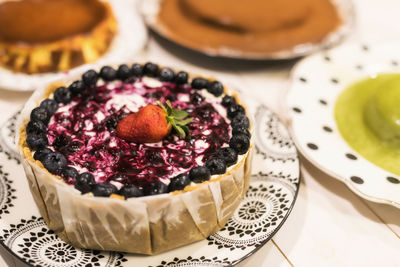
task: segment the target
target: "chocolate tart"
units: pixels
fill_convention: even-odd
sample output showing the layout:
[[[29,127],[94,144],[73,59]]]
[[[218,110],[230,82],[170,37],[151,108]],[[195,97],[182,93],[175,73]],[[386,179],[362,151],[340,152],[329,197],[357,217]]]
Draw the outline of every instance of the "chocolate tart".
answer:
[[[109,3],[97,0],[25,0],[23,1],[8,1],[0,3],[0,66],[16,72],[20,72],[29,74],[65,71],[82,64],[95,61],[107,51],[117,31],[117,23]]]
[[[182,71],[176,72],[169,68],[160,68],[155,63],[146,64],[120,65],[117,70],[107,66],[102,68],[99,73],[91,69],[82,75],[82,80],[68,79],[35,92],[25,106],[21,114],[17,139],[22,162],[33,197],[47,225],[63,240],[77,247],[102,250],[109,250],[145,254],[155,254],[203,239],[216,232],[225,225],[239,204],[249,186],[252,158],[251,126],[245,109],[236,94],[232,94],[219,81],[190,75]],[[116,132],[117,125],[127,114],[156,101],[171,103],[173,107],[186,111],[193,120],[188,124],[191,137],[179,138],[173,132],[159,143],[135,143],[121,139]]]

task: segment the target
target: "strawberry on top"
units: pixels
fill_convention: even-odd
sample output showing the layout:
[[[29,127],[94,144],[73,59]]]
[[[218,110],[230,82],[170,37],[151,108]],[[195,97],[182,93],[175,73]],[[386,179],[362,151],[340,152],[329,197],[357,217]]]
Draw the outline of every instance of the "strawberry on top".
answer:
[[[124,140],[139,143],[154,143],[163,140],[166,136],[170,134],[172,127],[181,139],[189,136],[189,131],[186,125],[190,123],[193,120],[191,118],[185,119],[188,115],[188,113],[182,110],[174,109],[169,101],[167,101],[166,106],[159,102],[157,104],[159,105],[149,104],[140,108],[138,111],[129,115],[120,121],[117,126],[117,135]]]

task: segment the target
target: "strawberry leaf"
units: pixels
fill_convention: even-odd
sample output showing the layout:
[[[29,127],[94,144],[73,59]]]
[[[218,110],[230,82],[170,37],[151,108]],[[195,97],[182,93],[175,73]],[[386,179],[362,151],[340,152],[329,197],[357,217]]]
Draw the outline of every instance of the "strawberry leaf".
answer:
[[[181,120],[187,117],[188,115],[189,114],[185,111],[181,110],[173,109],[171,114],[174,118],[175,117],[176,120]]]
[[[188,118],[188,119],[180,121],[177,122],[177,125],[184,126],[190,123],[193,119],[194,118]]]
[[[165,104],[165,105],[158,101],[156,102],[167,114],[166,118],[168,123],[169,123],[178,135],[179,137],[183,139],[183,138],[190,137],[190,133],[189,128],[185,125],[188,125],[191,121],[192,123],[193,118],[187,118],[188,114],[189,115],[186,111],[173,108],[172,104],[167,100]]]

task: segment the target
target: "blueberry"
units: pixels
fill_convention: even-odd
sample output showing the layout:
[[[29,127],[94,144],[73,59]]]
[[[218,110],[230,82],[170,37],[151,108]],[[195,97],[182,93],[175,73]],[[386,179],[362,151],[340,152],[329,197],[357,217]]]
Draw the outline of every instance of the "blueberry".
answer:
[[[190,99],[191,103],[195,104],[196,105],[197,105],[202,102],[204,101],[204,97],[201,95],[197,93],[194,93],[190,95]]]
[[[82,75],[82,79],[85,85],[91,87],[96,85],[98,79],[98,75],[96,71],[92,69],[87,71]]]
[[[194,78],[191,83],[191,87],[195,89],[202,89],[207,87],[208,81],[206,79],[202,78]]]
[[[109,196],[112,194],[118,193],[116,192],[118,191],[117,187],[112,184],[106,183],[97,183],[99,184],[95,184],[92,188],[92,193],[96,196],[108,197]]]
[[[174,79],[174,77],[175,75],[173,70],[169,68],[165,67],[166,68],[162,68],[159,73],[159,79],[162,81],[168,82],[172,82]]]
[[[247,118],[245,114],[241,113],[240,113],[234,117],[231,122],[232,129],[233,128],[239,128],[237,127],[248,128],[250,126],[250,122],[248,118]]]
[[[49,172],[53,173],[53,174],[66,167],[67,163],[67,158],[66,160],[65,156],[60,153],[56,152],[52,152],[46,155],[45,155],[42,162],[44,166]]]
[[[52,145],[55,149],[59,150],[69,145],[71,141],[71,138],[63,134],[59,134],[54,140],[52,144]]]
[[[31,148],[33,150],[37,150],[43,148],[48,145],[48,140],[46,135],[42,133],[38,133],[40,134],[28,134],[26,138],[26,141],[30,149]]]
[[[68,88],[70,89],[71,93],[77,95],[81,93],[85,90],[86,87],[84,82],[81,80],[76,80],[78,81],[74,81]]]
[[[70,102],[72,98],[72,94],[70,90],[68,88],[64,87],[60,87],[56,89],[54,93],[54,99],[57,103],[61,103],[66,104]]]
[[[86,172],[81,174],[76,178],[75,185],[74,185],[76,189],[82,192],[82,194],[84,194],[91,191],[92,187],[95,183],[95,181],[94,176],[90,173]]]
[[[26,131],[28,135],[33,134],[35,134],[46,133],[47,129],[46,125],[41,121],[35,120],[33,121],[31,121],[27,124]]]
[[[170,102],[174,102],[178,100],[177,94],[173,93],[170,93],[166,98],[166,100],[169,100]]]
[[[200,183],[209,180],[211,175],[210,172],[210,171],[207,167],[203,166],[198,166],[191,169],[189,174],[191,181],[195,182],[196,183]]]
[[[208,160],[207,161],[205,165],[210,171],[211,176],[212,175],[217,174],[224,174],[226,171],[226,164],[224,160],[219,158],[212,158]]]
[[[35,160],[38,160],[42,162],[45,156],[50,153],[53,152],[51,149],[47,148],[43,148],[38,150],[34,153],[34,156],[33,156]]]
[[[119,66],[117,72],[117,76],[120,80],[124,80],[128,79],[131,75],[131,71],[129,67],[125,64],[123,64]]]
[[[242,134],[236,134],[238,135],[233,135],[229,143],[230,147],[234,149],[238,154],[242,154],[246,153],[250,145],[250,141],[248,137],[246,135]]]
[[[143,70],[144,74],[151,77],[156,77],[158,72],[159,67],[157,66],[159,65],[149,62],[144,65]]]
[[[152,182],[147,185],[145,189],[145,195],[154,195],[166,193],[168,192],[168,186],[163,183],[160,181],[155,181],[157,182]]]
[[[225,95],[222,99],[221,103],[224,107],[228,107],[234,104],[236,104],[236,100],[233,96]]]
[[[218,81],[214,81],[212,82],[207,84],[207,91],[217,97],[222,95],[224,88],[222,84]]]
[[[127,199],[133,197],[140,197],[144,195],[141,189],[133,185],[128,185],[130,186],[125,186],[120,189],[118,193],[119,194],[123,196]]]
[[[245,113],[245,112],[244,108],[240,105],[239,104],[235,104],[230,106],[227,108],[227,114],[229,119],[233,119],[234,117],[240,113]]]
[[[40,107],[45,108],[47,111],[49,115],[55,114],[54,113],[57,111],[58,107],[58,103],[54,100],[50,99],[46,99],[41,102]]]
[[[250,138],[251,135],[248,129],[243,127],[235,127],[237,128],[233,128],[232,131],[232,135],[241,134],[245,134],[246,136]]]
[[[68,166],[66,168],[62,169],[61,174],[62,177],[65,178],[72,178],[76,179],[79,175],[78,171],[75,168]]]
[[[109,66],[103,66],[100,71],[100,77],[105,81],[112,81],[116,79],[117,75],[117,71],[113,68]]]
[[[136,77],[139,77],[143,75],[143,68],[141,64],[136,63],[132,65],[131,70],[132,75]]]
[[[106,126],[109,131],[115,129],[116,129],[116,128],[118,124],[118,123],[117,119],[113,116],[109,117],[106,121]]]
[[[188,81],[188,73],[183,71],[181,71],[177,73],[175,77],[175,83],[178,84],[186,84]]]
[[[169,184],[168,189],[170,192],[177,190],[181,190],[185,188],[191,182],[188,174],[181,174],[171,179]]]
[[[227,166],[228,167],[236,163],[237,162],[238,156],[237,152],[233,149],[229,147],[223,147],[225,148],[220,148],[215,155],[216,157],[221,159],[224,160]]]
[[[35,107],[31,112],[30,117],[31,121],[40,121],[44,123],[45,124],[47,124],[50,118],[48,111],[45,108],[41,107]]]

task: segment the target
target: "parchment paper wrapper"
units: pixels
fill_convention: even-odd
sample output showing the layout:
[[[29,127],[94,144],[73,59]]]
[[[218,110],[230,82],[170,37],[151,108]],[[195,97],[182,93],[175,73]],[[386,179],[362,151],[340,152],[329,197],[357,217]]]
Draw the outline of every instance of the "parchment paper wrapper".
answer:
[[[25,141],[26,137],[25,126],[29,120],[30,112],[60,84],[45,89],[36,91],[29,100],[21,113],[17,137],[22,164],[25,170],[31,192],[41,214],[49,228],[53,230],[60,238],[74,246],[88,249],[107,250],[146,254],[155,254],[197,241],[205,238],[222,228],[230,218],[242,199],[248,187],[251,174],[252,150],[250,149],[230,171],[195,187],[191,187],[190,190],[123,200],[115,198],[99,197],[94,197],[89,194],[83,195],[72,186],[64,183],[62,179],[49,173],[40,162],[33,159],[32,154]]]

